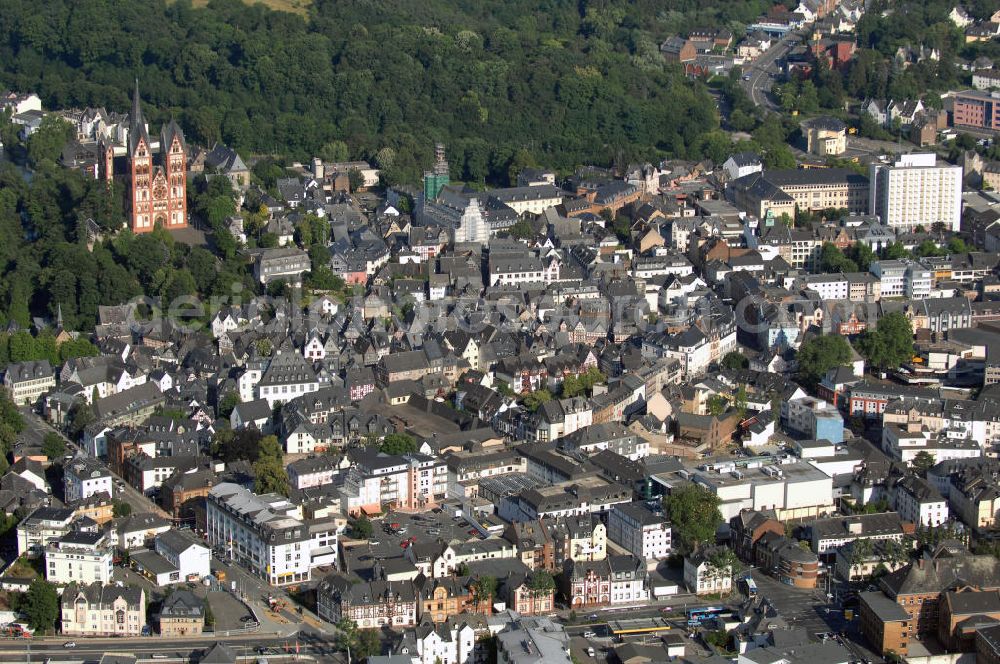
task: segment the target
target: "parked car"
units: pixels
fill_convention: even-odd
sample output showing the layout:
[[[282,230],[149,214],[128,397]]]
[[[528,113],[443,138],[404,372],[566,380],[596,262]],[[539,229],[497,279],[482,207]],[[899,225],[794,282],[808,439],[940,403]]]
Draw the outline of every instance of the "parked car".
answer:
[[[586,638],[594,638],[598,635],[593,631],[587,631],[583,633],[583,637]]]

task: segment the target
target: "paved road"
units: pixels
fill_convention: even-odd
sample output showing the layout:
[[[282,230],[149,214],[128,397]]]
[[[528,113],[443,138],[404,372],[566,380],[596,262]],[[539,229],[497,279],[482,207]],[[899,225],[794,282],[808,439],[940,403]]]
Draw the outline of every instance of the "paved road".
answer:
[[[802,34],[792,31],[775,43],[763,54],[756,60],[744,69],[744,75],[749,75],[751,79],[742,81],[744,87],[753,104],[766,110],[778,110],[778,104],[768,95],[779,70],[777,64],[778,60],[784,57],[794,44],[801,40]]]
[[[909,152],[915,150],[916,146],[907,140],[891,141],[876,140],[853,135],[847,137],[847,151],[844,156],[848,156],[878,154],[897,154]]]
[[[581,634],[585,631],[592,631],[596,627],[604,625],[609,621],[615,620],[659,617],[665,613],[672,613],[682,611],[688,608],[720,605],[719,601],[707,601],[692,594],[685,593],[672,596],[667,599],[644,603],[640,606],[617,607],[611,608],[590,608],[577,610],[577,622],[566,627],[566,631],[572,635]],[[569,615],[569,610],[559,610],[558,616],[565,619]]]
[[[171,518],[165,511],[140,492],[129,485],[109,468],[115,482],[115,486],[113,498],[131,504],[134,513],[145,512],[151,512],[166,518]],[[54,428],[39,415],[29,408],[21,408],[21,413],[23,414],[26,427],[33,435],[43,438],[45,434],[54,432],[62,436],[66,444],[68,454],[76,455],[80,450],[77,444],[64,436],[61,431]],[[122,485],[125,489],[119,489]]]
[[[332,639],[307,635],[297,638],[278,638],[250,635],[237,637],[216,638],[209,636],[185,639],[165,639],[158,637],[148,637],[117,639],[79,639],[75,648],[65,648],[63,644],[70,640],[24,641],[10,641],[0,642],[0,661],[33,662],[88,661],[98,661],[104,653],[133,654],[141,660],[152,660],[154,654],[157,662],[169,663],[180,661],[188,662],[216,643],[222,643],[232,648],[239,658],[248,657],[251,661],[258,656],[258,648],[264,648],[268,657],[290,656],[297,654],[304,655],[323,656],[325,662],[335,651],[335,645]]]
[[[213,570],[222,569],[227,573],[225,585],[239,595],[250,605],[260,622],[262,631],[291,636],[296,634],[303,622],[317,629],[333,632],[335,628],[304,609],[301,614],[291,609],[286,609],[278,613],[270,611],[266,602],[269,594],[285,601],[288,607],[296,606],[283,590],[272,587],[265,582],[234,562],[221,561],[213,555]],[[119,476],[114,476],[116,480],[115,498],[130,503],[134,513],[151,512],[166,518],[171,517],[149,498],[126,483]],[[54,432],[61,434],[37,414],[27,409],[23,409],[26,425],[34,434],[43,437],[45,433]],[[205,544],[204,540],[190,529],[182,529],[178,531],[193,542]],[[79,446],[65,438],[69,454],[76,454]],[[124,485],[124,489],[118,489],[119,481]]]
[[[850,621],[845,620],[843,609],[839,603],[828,599],[823,589],[800,589],[782,584],[775,579],[755,569],[753,576],[762,595],[768,598],[775,610],[793,627],[803,629],[813,638],[818,638],[822,634],[830,635],[856,656],[858,661],[870,663],[878,663],[884,660],[869,649],[870,647],[860,630],[860,620],[856,617]]]
[[[954,130],[957,134],[966,133],[978,138],[985,138],[994,139],[999,132],[993,130],[969,126],[959,125],[958,126],[950,127],[948,128]]]

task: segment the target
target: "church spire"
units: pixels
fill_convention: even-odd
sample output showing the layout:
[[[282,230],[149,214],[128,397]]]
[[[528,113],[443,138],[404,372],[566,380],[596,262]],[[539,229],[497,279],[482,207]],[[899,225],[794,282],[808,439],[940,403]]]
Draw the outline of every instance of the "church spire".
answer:
[[[131,110],[130,119],[133,126],[143,122],[140,104],[139,86],[138,77],[136,77]]]
[[[130,153],[133,151],[140,137],[144,138],[148,147],[149,141],[145,120],[142,114],[140,101],[138,77],[136,77],[131,110],[129,121],[129,143]]]

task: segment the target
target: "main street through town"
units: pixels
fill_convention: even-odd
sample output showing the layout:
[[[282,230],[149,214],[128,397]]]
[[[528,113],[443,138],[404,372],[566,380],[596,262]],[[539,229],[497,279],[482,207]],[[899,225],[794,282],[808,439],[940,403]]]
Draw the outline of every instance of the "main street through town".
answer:
[[[219,642],[230,648],[240,661],[254,661],[263,657],[269,660],[300,659],[308,657],[327,662],[336,652],[335,637],[313,631],[302,631],[304,633],[287,637],[266,637],[254,634],[219,638],[210,635],[188,638],[162,638],[158,637],[115,639],[81,639],[74,641],[66,639],[37,641],[23,640],[0,642],[0,662],[45,662],[53,664],[76,662],[98,662],[104,654],[124,654],[136,656],[140,661],[153,661],[164,664],[197,661],[203,653]],[[67,648],[65,643],[76,643],[75,647]]]
[[[212,568],[215,573],[223,571],[225,580],[218,585],[245,602],[260,623],[259,635],[286,639],[293,636],[303,627],[309,627],[319,633],[325,630],[331,634],[335,632],[334,626],[322,621],[306,610],[299,612],[289,608],[295,606],[283,589],[272,587],[236,562],[216,553],[213,558]],[[152,513],[169,519],[170,515],[148,497],[131,486],[109,469],[115,481],[115,498],[129,504],[133,513]],[[63,435],[30,409],[21,409],[27,434],[41,441],[46,434],[54,432]],[[205,544],[204,540],[190,528],[182,528],[178,531],[193,542]],[[282,601],[285,607],[273,612],[268,603],[269,596]],[[78,446],[64,437],[68,455],[76,455],[79,450]],[[154,591],[154,585],[148,584],[147,593]],[[1,653],[0,661],[6,661]]]
[[[756,60],[744,69],[744,76],[750,76],[749,80],[744,79],[742,83],[753,104],[766,109],[776,111],[779,107],[770,95],[770,90],[779,71],[777,64],[802,37],[800,33],[791,31],[780,39]]]

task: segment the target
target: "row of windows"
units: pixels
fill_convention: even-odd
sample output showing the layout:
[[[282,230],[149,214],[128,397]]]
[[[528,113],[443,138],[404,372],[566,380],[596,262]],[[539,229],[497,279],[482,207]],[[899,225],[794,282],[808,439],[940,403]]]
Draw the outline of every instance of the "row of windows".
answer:
[[[315,386],[317,384],[311,383],[313,384],[282,385],[279,390],[278,386],[272,387],[262,387],[261,392],[262,396],[293,393],[300,392],[310,392],[315,390],[307,389]]]

